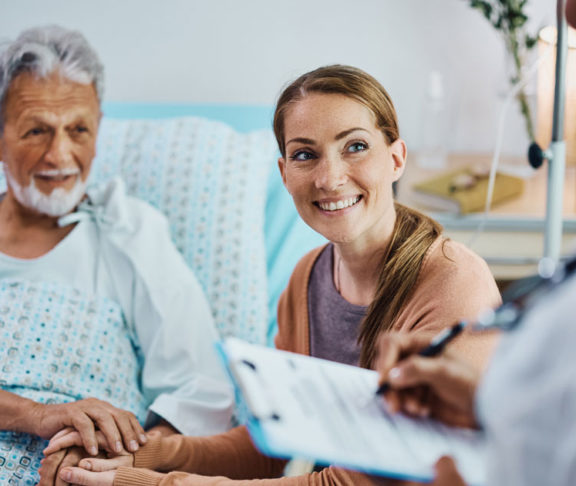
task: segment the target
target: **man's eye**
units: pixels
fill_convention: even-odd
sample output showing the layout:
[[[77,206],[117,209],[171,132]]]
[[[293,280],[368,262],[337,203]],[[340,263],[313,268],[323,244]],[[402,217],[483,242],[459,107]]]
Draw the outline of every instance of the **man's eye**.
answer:
[[[369,147],[366,143],[362,142],[354,142],[348,146],[348,152],[357,153],[355,152],[360,152],[365,150]]]
[[[45,131],[44,129],[39,127],[35,127],[27,131],[25,135],[26,137],[31,136],[36,136],[41,135],[46,132]]]
[[[307,151],[298,151],[291,155],[290,158],[292,160],[301,161],[305,161],[313,159],[315,156],[311,152]]]
[[[84,126],[80,125],[81,126],[76,126],[74,130],[77,133],[84,133],[88,132],[88,128]]]

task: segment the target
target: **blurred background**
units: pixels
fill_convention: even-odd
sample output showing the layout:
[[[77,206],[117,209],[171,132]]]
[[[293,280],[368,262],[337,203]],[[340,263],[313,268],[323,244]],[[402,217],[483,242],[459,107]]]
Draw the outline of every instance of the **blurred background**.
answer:
[[[421,149],[426,136],[423,120],[433,71],[439,72],[448,127],[446,141],[448,152],[489,153],[493,149],[498,111],[509,88],[504,43],[500,35],[467,0],[251,0],[100,0],[96,2],[63,0],[0,0],[0,40],[13,39],[22,29],[39,24],[56,23],[82,31],[100,54],[106,67],[106,101],[115,101],[273,105],[282,86],[303,72],[325,64],[342,63],[358,66],[375,76],[389,90],[398,110],[402,135],[413,152]],[[508,115],[503,154],[516,155],[525,154],[528,139],[518,107],[514,103]],[[535,34],[539,28],[555,22],[555,2],[548,0],[530,0],[527,5],[528,31]],[[527,89],[535,107],[535,78]]]

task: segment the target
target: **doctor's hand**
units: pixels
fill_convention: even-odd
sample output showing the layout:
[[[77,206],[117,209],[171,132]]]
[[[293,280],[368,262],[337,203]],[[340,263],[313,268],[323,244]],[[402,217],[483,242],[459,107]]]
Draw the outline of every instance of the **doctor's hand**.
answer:
[[[452,458],[447,456],[444,456],[439,459],[435,466],[436,476],[431,486],[467,486],[460,475]]]
[[[481,378],[481,372],[449,349],[436,357],[423,357],[416,354],[429,345],[433,336],[408,333],[386,333],[381,336],[378,345],[378,356],[375,369],[380,372],[380,383],[388,382],[390,386],[385,395],[389,410],[394,413],[401,411],[408,414],[423,417],[431,417],[450,425],[476,428],[477,424],[474,412],[474,400],[476,389]]]

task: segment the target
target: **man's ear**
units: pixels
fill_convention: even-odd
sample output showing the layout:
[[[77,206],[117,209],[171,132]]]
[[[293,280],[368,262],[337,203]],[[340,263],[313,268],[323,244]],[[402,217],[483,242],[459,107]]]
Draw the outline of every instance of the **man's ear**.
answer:
[[[405,142],[401,139],[396,139],[389,147],[391,154],[392,160],[394,165],[393,169],[394,175],[394,181],[399,180],[403,173],[405,169],[406,162],[407,156],[407,148]]]

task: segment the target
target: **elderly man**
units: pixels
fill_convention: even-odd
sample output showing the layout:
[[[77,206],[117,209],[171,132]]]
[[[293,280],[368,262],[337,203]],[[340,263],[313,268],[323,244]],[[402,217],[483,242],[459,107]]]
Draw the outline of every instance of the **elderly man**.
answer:
[[[97,454],[97,429],[103,435],[110,450],[134,450],[147,439],[135,417],[149,426],[171,427],[190,435],[210,434],[224,430],[229,424],[233,396],[211,344],[217,338],[209,308],[198,283],[171,242],[166,221],[155,209],[126,195],[120,180],[86,192],[86,185],[95,153],[103,85],[103,70],[98,57],[80,34],[56,27],[30,29],[0,51],[0,154],[8,187],[0,202],[0,484],[36,484],[45,440],[64,429],[75,428],[82,436],[84,448],[91,454]]]

